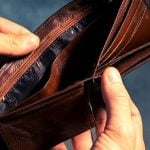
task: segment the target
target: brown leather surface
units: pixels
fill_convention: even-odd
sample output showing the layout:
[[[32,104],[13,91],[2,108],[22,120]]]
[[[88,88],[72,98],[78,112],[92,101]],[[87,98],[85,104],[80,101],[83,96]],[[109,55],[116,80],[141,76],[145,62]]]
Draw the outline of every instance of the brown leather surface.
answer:
[[[104,46],[100,51],[99,61],[96,59],[94,62],[96,67],[93,69],[94,75],[81,81],[77,80],[74,81],[75,83],[55,94],[52,94],[58,90],[62,83],[62,76],[67,75],[65,71],[69,68],[68,65],[72,59],[75,53],[74,49],[80,48],[77,46],[85,42],[83,37],[91,36],[91,32],[93,32],[90,27],[85,30],[62,52],[62,54],[57,57],[52,67],[52,75],[51,77],[43,89],[38,93],[37,93],[22,104],[5,113],[0,115],[0,133],[11,150],[26,150],[24,149],[35,150],[48,149],[52,146],[74,136],[95,126],[95,119],[94,115],[99,107],[104,105],[102,100],[100,86],[100,78],[103,71],[107,66],[113,66],[117,67],[122,75],[124,75],[146,62],[150,60],[150,32],[149,28],[150,24],[150,10],[144,0],[124,0],[121,6],[117,17]],[[91,25],[92,29],[96,28],[97,23],[96,21]],[[42,35],[43,39],[46,36],[47,32],[43,32]],[[41,32],[44,30],[45,26],[40,28]],[[78,6],[76,11],[78,12]],[[100,27],[99,23],[97,27]],[[49,24],[49,20],[47,25]]]
[[[123,21],[122,25],[120,27],[119,31],[113,39],[112,43],[107,48],[103,49],[103,56],[101,53],[101,57],[99,59],[99,64],[97,65],[101,66],[118,57],[129,51],[131,52],[133,49],[137,48],[150,41],[150,34],[149,30],[150,22],[150,9],[145,4],[143,0],[133,0],[133,1],[130,8],[127,13],[126,17],[124,17],[124,13],[120,14],[119,12],[118,17],[120,17],[121,16],[125,18]],[[112,29],[113,31],[114,27],[116,30],[116,25],[114,25]]]
[[[2,99],[10,89],[16,82],[31,66],[47,48],[53,42],[64,32],[80,20],[86,16],[91,12],[91,10],[95,8],[96,7],[92,5],[96,4],[89,1],[85,2],[79,1],[74,1],[69,4],[65,7],[60,10],[44,22],[35,32],[40,38],[40,45],[38,49],[30,54],[24,58],[17,58],[14,62],[14,58],[9,59],[8,62],[5,63],[0,70],[0,77],[1,75],[0,82],[0,100],[2,100]]]
[[[39,150],[44,149],[48,149],[55,144],[70,137],[70,135],[73,136],[82,131],[86,130],[90,129],[94,124],[94,118],[91,110],[89,106],[89,102],[84,95],[84,88],[82,84],[79,84],[64,91],[54,96],[40,101],[35,104],[25,107],[12,113],[5,118],[5,116],[1,121],[1,131],[8,143],[11,143],[10,148],[15,150],[18,149],[24,149],[24,144],[26,145],[25,149]],[[81,126],[78,129],[77,126]]]

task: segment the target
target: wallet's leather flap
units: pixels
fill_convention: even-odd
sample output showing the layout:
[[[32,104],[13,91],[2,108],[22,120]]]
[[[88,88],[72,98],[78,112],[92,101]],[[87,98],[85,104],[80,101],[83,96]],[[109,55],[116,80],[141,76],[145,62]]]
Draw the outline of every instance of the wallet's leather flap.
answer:
[[[92,97],[98,90],[98,95],[100,92],[99,86],[100,82],[98,79],[91,79],[78,83],[55,95],[31,104],[23,108],[15,110],[0,118],[0,122],[1,122],[0,126],[1,134],[6,141],[6,143],[10,143],[9,148],[13,150],[21,150],[30,149],[35,150],[48,149],[56,144],[80,133],[91,128],[95,125],[95,121],[93,111],[92,109],[97,107],[97,103]],[[93,90],[88,90],[91,88]],[[24,144],[26,145],[24,148]]]
[[[42,34],[46,35],[45,39],[55,40],[51,33],[57,29],[57,33],[61,35],[51,44],[52,40],[48,43],[45,41],[40,44],[42,45],[46,45],[50,44],[48,48],[43,47],[40,52],[43,51],[42,55],[36,61],[35,57],[25,60],[28,63],[23,63],[18,69],[16,66],[16,72],[12,76],[7,79],[0,92],[1,97],[3,97],[3,100],[0,104],[0,111],[3,112],[23,102],[24,100],[32,102],[37,100],[44,96],[46,97],[52,94],[58,90],[61,90],[65,87],[79,80],[82,80],[92,75],[94,71],[97,60],[102,48],[105,41],[109,33],[115,17],[120,5],[121,1],[115,1],[111,3],[105,3],[101,2],[94,0],[96,1],[84,1],[85,4],[82,7],[81,3],[78,4],[77,2],[70,5],[66,8],[58,12],[58,14],[53,16],[49,19],[41,26],[39,30],[45,32]],[[47,32],[48,24],[59,23],[62,21],[61,28],[64,24],[68,26],[63,28],[60,31],[60,26],[55,27]],[[68,24],[68,20],[64,19],[71,13],[75,15],[69,19],[69,26]],[[8,68],[8,72],[14,68],[16,62]],[[6,72],[5,65],[3,72]],[[66,50],[69,46],[70,51]],[[6,80],[2,76],[2,80]],[[33,100],[30,101],[28,97]],[[73,75],[77,72],[76,76]],[[64,13],[64,16],[60,15]],[[65,29],[66,31],[62,33]],[[33,65],[31,64],[35,61]],[[71,5],[75,5],[74,7]],[[78,10],[77,8],[81,8]],[[79,66],[78,68],[75,66]],[[33,97],[29,96],[33,95]],[[79,35],[82,34],[82,36]]]
[[[149,42],[145,44],[124,54],[114,59],[113,59],[109,62],[97,68],[96,74],[97,76],[101,75],[104,69],[108,66],[114,66],[118,69],[122,76],[127,74],[128,73],[132,71],[143,64],[149,61],[150,59],[150,42]]]
[[[149,28],[150,24],[150,10],[143,0],[133,0],[130,5],[130,6],[127,10],[127,12],[123,11],[124,9],[121,7],[117,17],[114,25],[106,42],[102,52],[99,58],[98,66],[97,67],[99,68],[106,65],[108,62],[112,62],[115,59],[125,54],[125,55],[133,50],[137,48],[138,49],[141,51],[139,48],[141,46],[145,44],[150,41],[150,32]],[[122,23],[119,20],[121,17]],[[124,1],[124,3],[126,2],[130,3],[128,1]],[[114,31],[118,33],[115,34]],[[120,26],[118,25],[120,22]],[[126,5],[125,9],[127,7]]]
[[[28,70],[36,61],[49,47],[54,41],[74,25],[80,21],[82,19],[91,13],[92,9],[96,8],[94,7],[95,3],[91,3],[90,1],[85,2],[79,1],[75,1],[70,3],[55,14],[48,19],[47,20],[47,21],[40,26],[35,33],[39,36],[41,40],[39,48],[24,58],[24,57],[14,58],[8,59],[5,64],[1,67],[0,72],[0,77],[1,75],[0,82],[0,100],[4,99],[3,98],[7,93],[13,86]],[[55,58],[61,51],[51,49],[51,52],[54,57]],[[72,37],[74,33],[71,32]]]
[[[95,70],[93,77],[88,78],[81,81],[71,75],[72,82],[77,82],[70,86],[55,94],[50,95],[58,90],[58,87],[54,88],[52,92],[48,89],[50,86],[47,84],[43,90],[28,99],[29,100],[18,106],[5,112],[0,115],[0,133],[11,150],[20,150],[31,149],[33,150],[48,149],[52,146],[82,132],[94,127],[95,123],[95,114],[98,108],[104,106],[102,99],[100,87],[100,78],[102,73],[107,66],[113,66],[117,67],[121,74],[124,75],[142,64],[150,60],[150,33],[148,29],[150,25],[150,10],[148,6],[149,1],[137,0],[124,0],[122,3],[114,24],[103,48],[97,54],[101,53],[97,66],[92,70]],[[40,35],[46,44],[41,45],[38,50],[39,52],[35,57],[33,61],[29,58],[35,54],[33,53],[26,58],[23,64],[27,64],[30,60],[30,65],[26,65],[22,68],[18,67],[17,68],[23,69],[19,74],[18,78],[8,80],[13,82],[11,86],[20,78],[32,63],[42,54],[41,50],[45,50],[49,44],[73,25],[79,21],[82,14],[83,18],[90,12],[88,8],[83,11],[87,6],[84,0],[75,2],[77,7],[71,6],[75,3],[72,3],[67,11],[67,21],[60,17],[63,13],[58,14],[58,20],[53,18],[52,24],[57,24],[56,30],[53,30],[53,34],[49,34],[47,30],[43,30],[48,27],[49,22],[45,24],[38,30],[41,30]],[[75,57],[80,55],[75,55],[80,50],[74,51],[74,50],[84,43],[85,45],[86,41],[82,40],[82,33],[86,37],[90,36],[88,28],[78,35],[80,36],[74,39],[56,59],[52,67],[53,77],[50,85],[57,83],[57,86],[64,81],[62,75],[68,79],[69,75],[64,73],[70,67],[71,69],[75,66],[80,66],[77,62],[72,65],[71,61],[73,57],[80,58],[79,61],[83,62],[80,57]],[[0,100],[10,89],[2,89],[4,88],[2,84],[7,77],[15,72],[10,72],[6,78],[0,80],[1,87],[0,88]],[[98,25],[96,21],[89,24],[93,27],[94,23]],[[97,63],[97,59],[96,58],[93,64]],[[59,70],[56,69],[59,65],[61,69]],[[85,5],[81,7],[82,1]],[[50,38],[47,34],[52,36],[54,38]],[[83,61],[89,57],[84,57]],[[6,81],[5,86],[9,83]],[[73,23],[71,19],[71,22],[69,18],[73,19]],[[70,15],[71,12],[75,15]],[[59,31],[61,27],[63,30]],[[46,34],[47,38],[44,38]],[[81,53],[86,55],[87,53]],[[68,64],[71,64],[68,68]],[[1,71],[0,74],[4,74]]]

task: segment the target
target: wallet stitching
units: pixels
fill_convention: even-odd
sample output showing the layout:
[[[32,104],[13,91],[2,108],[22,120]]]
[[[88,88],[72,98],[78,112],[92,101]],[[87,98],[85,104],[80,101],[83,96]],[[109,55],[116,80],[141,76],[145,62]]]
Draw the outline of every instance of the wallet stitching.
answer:
[[[142,22],[142,20],[145,14],[147,9],[146,10],[146,6],[142,12],[141,11],[142,16],[140,18],[137,22],[138,22],[136,25],[134,30],[133,33],[129,39],[129,40],[124,46],[121,50],[122,51],[118,51],[120,52],[116,55],[116,58],[119,54],[123,52],[123,51],[126,47],[131,41],[136,33],[136,32],[141,24]]]
[[[145,48],[150,47],[150,42],[146,43],[148,44],[144,44],[144,46],[142,46],[131,51],[125,54],[120,56],[117,58],[116,58],[109,63],[116,63],[122,59],[124,59],[124,58],[133,54],[139,51],[141,51],[141,49],[147,49]]]
[[[96,75],[97,69],[99,65],[100,67],[101,63],[101,59],[103,56],[104,54],[105,56],[106,49],[107,47],[110,48],[107,46],[111,46],[111,43],[108,41],[113,40],[111,38],[115,35],[114,30],[115,32],[116,26],[115,28],[116,24],[118,25],[117,29],[119,27],[120,29],[119,25],[120,27],[121,23],[122,22],[125,14],[127,14],[130,7],[128,7],[132,5],[131,4],[132,0],[131,1],[129,0],[125,10],[123,11],[123,15],[124,14],[120,20],[122,19],[122,21],[120,21],[118,22],[120,23],[116,22],[119,21],[117,20],[119,12],[119,10],[116,16],[116,18],[113,25],[112,26],[111,31],[110,29],[110,34],[108,36],[108,38],[107,38],[103,48],[97,62],[96,68],[94,72],[94,75]],[[124,3],[122,3],[122,7],[124,7],[124,4],[123,6]],[[109,45],[108,44],[107,42],[109,42]]]
[[[112,49],[111,47],[112,47],[112,45],[114,44],[114,40],[113,43],[111,43],[110,47],[106,50],[106,52],[103,54],[102,59],[104,59],[104,57],[105,55],[108,55],[108,53],[110,50],[109,49],[111,48]],[[139,3],[136,5],[136,8],[134,9],[134,11],[132,10],[132,14],[133,12],[136,12],[139,6]],[[130,12],[129,11],[131,9],[131,6],[134,7],[132,6],[133,4],[131,4],[130,8],[128,9],[128,12],[125,14],[128,15]],[[132,19],[134,16],[131,17],[131,21],[130,22],[132,21]],[[116,38],[118,38],[118,37],[115,37],[115,41],[116,41]],[[131,22],[128,27],[130,26]],[[121,29],[122,29],[122,26],[121,26]],[[120,31],[119,31],[119,34],[120,34]],[[111,55],[109,54],[109,55]],[[126,19],[126,18],[125,19]],[[108,50],[109,50],[109,51]],[[112,53],[112,52],[111,53]],[[106,59],[105,60],[106,60]]]
[[[131,51],[127,53],[112,60],[106,64],[102,66],[99,66],[98,70],[97,68],[97,74],[101,74],[99,73],[98,73],[101,69],[108,66],[113,65],[118,62],[125,58],[126,57],[132,55],[137,52],[142,50],[143,49],[147,49],[147,47],[150,47],[150,42],[147,43],[138,48],[134,49]],[[129,65],[128,67],[130,67]]]
[[[72,1],[66,5],[59,10],[59,11],[55,13],[46,20],[45,23],[41,24],[43,25],[37,29],[38,30],[34,32],[37,34],[39,34],[36,32],[40,32],[41,34],[41,29],[42,31],[44,27],[45,29],[45,25],[46,26],[56,17],[57,19],[57,15],[58,16],[63,12],[64,12],[69,9],[73,7],[75,6],[73,5],[82,5],[80,3],[82,2]],[[87,4],[82,8],[79,8],[78,6],[78,9],[81,9],[77,11],[83,11],[83,10],[88,8],[88,6],[86,6]],[[68,18],[63,21],[65,21],[69,18],[68,16]],[[77,12],[73,15],[77,15],[75,14],[79,12]],[[68,6],[69,4],[69,8]]]
[[[7,85],[8,83],[9,84],[13,82],[15,82],[13,85],[16,83],[15,81],[17,77],[18,77],[20,73],[23,74],[23,72],[24,72],[32,65],[30,61],[32,60],[33,62],[33,56],[36,56],[36,57],[39,55],[37,54],[39,52],[40,54],[40,50],[45,48],[42,48],[46,46],[42,44],[40,48],[39,48],[37,53],[36,51],[36,55],[33,53],[33,55],[30,55],[17,70],[15,74],[11,75],[11,76],[7,82],[7,84],[6,83],[4,84],[1,91],[0,90],[0,95],[5,95],[6,92],[3,91],[9,91],[9,90],[11,87]],[[81,19],[79,14],[78,16],[77,13],[78,15],[78,11],[75,15],[77,15],[77,18],[75,17],[76,19],[79,18]],[[47,38],[44,38],[46,39],[43,41],[44,44],[45,40],[49,43],[47,40]],[[87,14],[84,14],[85,12],[83,13],[84,15],[83,14],[84,18]],[[61,25],[59,27],[61,30]],[[57,28],[54,30],[57,31]],[[7,88],[3,88],[5,87],[7,86]],[[47,36],[48,38],[50,37],[48,36]],[[90,10],[85,10],[88,11]],[[70,23],[72,23],[71,21]],[[53,33],[54,35],[54,32]]]
[[[129,40],[124,46],[117,54],[118,55],[114,55],[116,56],[112,59],[114,59],[119,56],[119,54],[123,52],[123,51],[126,47],[131,41],[136,33],[136,32],[141,24],[142,22],[142,20],[144,16],[146,11],[146,6],[141,13],[142,15],[137,22],[137,23],[134,29],[130,38],[129,39]]]
[[[142,21],[142,17],[143,18],[146,11],[146,7],[144,7],[142,13],[141,11],[142,16],[140,18],[137,22],[139,23],[137,24],[136,25],[136,26],[131,37],[130,38],[130,39],[126,44],[121,50],[122,51],[125,47],[132,39],[134,35],[138,29],[138,28],[140,25]],[[114,62],[117,56],[115,56],[111,61],[110,59],[110,63],[109,61],[106,65],[102,65],[102,67],[112,64],[115,64],[112,62]],[[96,72],[98,72],[99,68],[98,68]],[[133,20],[133,19],[132,18],[132,20]],[[130,54],[130,53],[129,52],[129,54]],[[117,55],[118,55],[118,54],[117,53]],[[101,68],[101,67],[100,66],[100,68]]]
[[[60,13],[57,13],[57,12],[50,17],[45,21],[46,22],[42,24],[41,27],[38,28],[37,31],[35,31],[36,34],[40,33],[39,34],[43,31],[40,31],[44,29],[42,28],[45,28],[50,22],[54,20],[54,18],[58,16],[58,14],[60,14],[64,11],[65,11],[65,8],[66,7],[68,6],[63,6],[65,7],[64,8],[60,9],[59,12]],[[4,72],[0,72],[0,76],[1,74],[2,73]],[[72,6],[74,4],[71,4],[71,8]],[[64,21],[67,20],[66,18]],[[56,25],[55,29],[57,27]],[[72,3],[74,2],[69,2]],[[11,65],[13,64],[8,64]],[[39,33],[36,33],[37,32]],[[25,57],[25,59],[26,59],[26,58]],[[23,61],[24,61],[24,60],[23,59]],[[6,80],[7,80],[7,79],[6,78]]]
[[[147,59],[143,61],[141,63],[138,63],[138,61],[137,61],[138,64],[136,66],[141,65],[142,63],[144,63],[150,60],[150,58]],[[132,67],[132,65],[128,67],[132,67],[131,69],[134,69],[134,67]],[[67,98],[69,98],[67,97]],[[89,129],[91,129],[89,128]],[[130,69],[129,69],[130,70]],[[33,105],[34,106],[34,105]],[[36,106],[36,105],[35,106]],[[29,107],[30,108],[30,107]],[[32,111],[31,111],[32,112]],[[7,119],[7,118],[6,118]],[[29,138],[30,139],[30,138]],[[9,144],[9,143],[8,144]]]
[[[112,36],[113,38],[115,31],[116,33],[116,27],[115,27],[117,23],[117,27],[121,25],[121,23],[123,20],[122,19],[124,18],[124,14],[126,14],[129,8],[128,7],[130,6],[130,2],[133,0],[129,0],[127,1],[123,1],[123,2],[119,11],[117,14],[114,24],[113,23],[112,28],[109,35],[108,35],[108,39],[107,38],[106,42],[102,51],[100,57],[101,58],[105,51],[108,46],[107,47],[108,43],[108,40],[109,38],[109,42],[111,38],[112,40]],[[122,14],[122,10],[123,12],[123,17],[122,15],[120,20],[120,18],[118,19],[119,14]],[[128,3],[125,5],[127,5],[124,11],[124,9],[123,9],[125,4],[123,3]]]
[[[132,27],[132,22],[135,17],[135,15],[132,17],[131,21],[125,33],[127,34],[123,35],[123,37],[121,38],[121,41],[119,41],[119,46],[123,39],[124,40],[125,37],[128,34],[128,31]],[[107,60],[110,59],[110,57],[112,54],[117,51],[113,49],[113,51],[111,51],[111,53],[109,54],[108,55],[106,59],[104,59],[104,62]],[[140,4],[138,4],[138,6],[136,7],[135,12],[136,13],[139,7],[141,7],[142,6],[142,0],[141,0],[141,3]],[[137,22],[139,22],[139,17],[138,19]],[[143,13],[144,10],[140,14]],[[134,31],[132,31],[132,34]],[[117,45],[118,48],[118,45]],[[143,9],[145,9],[143,8]],[[137,24],[136,25],[137,26]],[[135,29],[134,29],[135,30]],[[115,48],[116,49],[116,48]]]

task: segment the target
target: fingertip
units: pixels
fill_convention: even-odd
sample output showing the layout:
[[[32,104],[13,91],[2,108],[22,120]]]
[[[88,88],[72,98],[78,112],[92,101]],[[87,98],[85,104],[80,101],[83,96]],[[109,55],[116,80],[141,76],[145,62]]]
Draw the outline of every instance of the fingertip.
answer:
[[[116,82],[122,82],[121,76],[118,70],[114,67],[109,67],[105,69],[102,75],[102,82],[106,82],[106,81],[111,83]]]
[[[15,56],[19,56],[27,54],[32,51],[38,48],[40,41],[39,37],[31,33],[20,35],[5,34],[1,33],[0,36],[0,54],[4,55]]]
[[[101,81],[102,91],[103,97],[107,102],[107,100],[111,101],[109,100],[114,99],[120,97],[129,97],[129,95],[123,83],[121,76],[119,72],[116,68],[112,67],[107,67],[109,68],[106,68],[102,76],[102,83]]]
[[[24,43],[24,47],[25,53],[28,53],[36,49],[37,48],[38,48],[40,41],[39,37],[36,35],[32,33],[30,33],[26,35]]]
[[[32,33],[26,33],[28,34],[21,35],[19,36],[17,41],[16,48],[16,52],[14,49],[13,54],[14,56],[19,55],[24,55],[29,53],[37,49],[40,43],[40,40],[38,36]]]

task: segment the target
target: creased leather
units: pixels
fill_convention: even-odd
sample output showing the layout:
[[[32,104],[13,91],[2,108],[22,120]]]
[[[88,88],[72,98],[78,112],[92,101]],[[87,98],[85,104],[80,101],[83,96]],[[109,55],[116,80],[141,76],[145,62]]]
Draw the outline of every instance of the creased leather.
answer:
[[[114,9],[109,9],[109,13],[103,10],[104,14],[101,12],[99,17],[97,17],[64,48],[61,54],[57,56],[52,65],[50,70],[51,74],[47,82],[41,90],[36,92],[31,97],[27,98],[24,102],[8,111],[1,113],[0,118],[0,135],[4,141],[0,141],[6,143],[8,148],[12,150],[26,150],[24,149],[35,150],[48,149],[56,144],[74,136],[95,126],[95,115],[99,107],[105,107],[101,96],[100,79],[102,73],[107,66],[115,66],[120,72],[122,76],[150,60],[150,32],[149,28],[150,24],[150,10],[147,4],[150,1],[138,0],[123,0],[122,5],[120,1],[112,2],[112,5],[104,1],[100,4],[104,7],[108,8],[114,6],[121,6],[115,9],[116,13],[111,13],[115,16],[110,17],[110,13]],[[88,2],[82,0],[68,5],[76,5],[81,2],[88,5]],[[45,26],[39,29],[44,32],[42,38],[48,35],[44,30]],[[77,12],[79,7],[75,7]],[[49,21],[45,24],[48,26]]]
[[[75,24],[79,22],[82,19],[89,15],[94,8],[94,11],[97,6],[95,6],[95,1],[94,3],[89,0],[89,1],[83,3],[82,1],[76,1],[72,2],[65,7],[63,8],[54,15],[50,17],[47,21],[40,26],[35,33],[40,36],[41,42],[41,43],[38,49],[27,56],[22,58],[16,58],[15,62],[13,58],[8,59],[4,65],[3,65],[1,70],[0,71],[1,78],[0,79],[0,85],[1,83],[0,90],[0,99],[4,99],[4,97],[10,89],[20,78],[35,62],[49,46],[50,45],[65,32],[69,29]],[[11,85],[11,86],[8,85],[12,84]]]
[[[16,112],[10,114],[10,119],[9,115],[3,120],[1,120],[2,124],[2,133],[8,141],[8,143],[12,143],[11,148],[14,149],[22,149],[24,144],[26,143],[26,148],[34,150],[43,149],[48,149],[52,146],[61,141],[69,138],[70,134],[73,136],[77,133],[84,131],[86,125],[86,130],[90,129],[94,124],[94,122],[91,110],[89,106],[89,102],[84,94],[84,86],[80,83],[64,91],[53,97],[41,100],[39,102],[25,108],[21,109]],[[50,108],[55,115],[49,113]],[[34,121],[28,121],[33,117],[34,117]],[[63,115],[59,114],[63,111]],[[75,127],[80,126],[80,129]],[[59,106],[62,109],[58,109]],[[49,116],[45,116],[46,113]],[[24,123],[24,121],[29,123]],[[68,121],[70,122],[68,125]],[[36,130],[33,129],[36,128]],[[62,100],[63,97],[63,102]]]
[[[9,91],[4,97],[5,101],[1,102],[0,105],[0,112],[3,112],[19,104],[24,100],[30,95],[31,95],[43,87],[41,86],[44,85],[46,81],[47,75],[49,79],[50,69],[52,64],[55,59],[68,44],[71,41],[83,30],[92,19],[92,16],[89,17],[84,19],[76,24],[63,34],[57,40],[52,43],[39,58],[27,71],[17,82]]]

